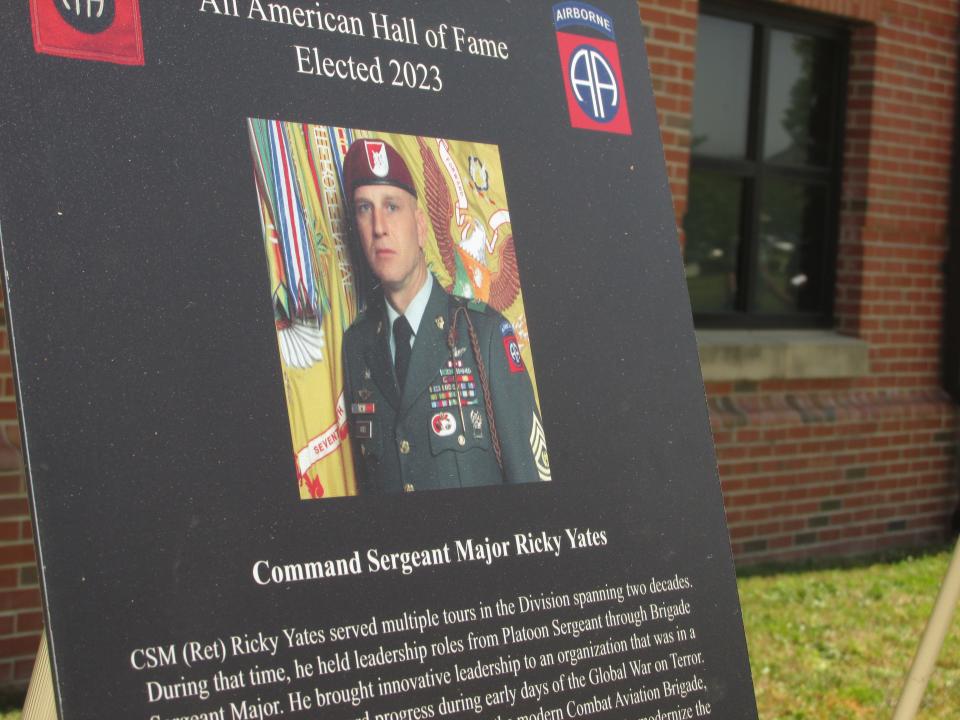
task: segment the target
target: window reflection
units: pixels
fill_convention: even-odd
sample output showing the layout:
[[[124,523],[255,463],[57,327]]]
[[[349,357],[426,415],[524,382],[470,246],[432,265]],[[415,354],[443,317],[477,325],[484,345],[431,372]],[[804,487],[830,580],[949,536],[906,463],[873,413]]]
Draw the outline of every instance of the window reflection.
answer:
[[[724,310],[734,310],[737,291],[737,259],[741,240],[740,213],[742,198],[742,182],[716,173],[697,171],[691,175],[688,211],[685,222],[687,241],[685,249],[685,265],[687,280],[694,312]]]
[[[689,204],[684,223],[686,233],[685,264],[692,304],[699,324],[769,327],[779,323],[785,326],[821,325],[830,322],[840,173],[839,163],[842,133],[843,59],[847,53],[847,33],[841,27],[819,25],[816,15],[784,14],[749,3],[728,4],[712,0],[700,0],[703,13],[699,19],[692,130]]]
[[[829,75],[833,61],[828,43],[810,36],[774,30],[770,35],[766,114],[767,121],[764,143],[764,156],[768,161],[786,164],[812,164],[823,165],[829,161],[830,92],[832,87]]]
[[[745,157],[747,148],[747,133],[750,92],[750,71],[754,29],[748,24],[710,16],[701,16],[698,31],[692,143],[694,152],[718,157],[737,158]]]
[[[770,179],[764,184],[760,218],[760,232],[757,265],[756,310],[761,313],[780,314],[815,310],[819,287],[822,282],[817,253],[822,245],[827,210],[825,187],[780,179]]]

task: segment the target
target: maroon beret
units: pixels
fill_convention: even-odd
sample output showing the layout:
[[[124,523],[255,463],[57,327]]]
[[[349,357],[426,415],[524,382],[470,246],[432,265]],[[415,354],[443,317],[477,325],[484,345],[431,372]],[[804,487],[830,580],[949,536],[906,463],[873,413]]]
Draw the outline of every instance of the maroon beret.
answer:
[[[344,186],[347,200],[352,203],[354,191],[358,187],[366,185],[390,185],[403,189],[417,198],[417,194],[411,174],[404,160],[392,146],[382,140],[362,139],[354,142],[348,150],[343,163]]]

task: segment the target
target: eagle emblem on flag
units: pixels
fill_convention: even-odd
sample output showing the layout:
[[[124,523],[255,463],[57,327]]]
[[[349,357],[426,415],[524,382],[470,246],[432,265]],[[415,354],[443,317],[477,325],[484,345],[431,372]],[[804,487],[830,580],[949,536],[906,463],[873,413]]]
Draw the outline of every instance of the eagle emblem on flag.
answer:
[[[489,224],[472,217],[461,205],[467,205],[459,199],[464,185],[455,164],[451,161],[444,163],[452,176],[458,203],[453,202],[442,168],[424,138],[417,138],[423,165],[425,198],[429,216],[444,269],[452,281],[446,290],[462,297],[475,298],[502,312],[514,304],[520,293],[519,272],[512,233],[505,235],[498,233],[491,238],[487,230]],[[492,218],[499,228],[508,224],[510,216],[504,211],[493,213]],[[450,227],[454,224],[458,225],[460,238],[458,243]],[[495,270],[490,270],[491,260],[495,260]],[[478,161],[472,169],[477,172],[480,166]],[[489,186],[488,178],[484,178],[484,188]],[[445,146],[441,144],[441,159]]]

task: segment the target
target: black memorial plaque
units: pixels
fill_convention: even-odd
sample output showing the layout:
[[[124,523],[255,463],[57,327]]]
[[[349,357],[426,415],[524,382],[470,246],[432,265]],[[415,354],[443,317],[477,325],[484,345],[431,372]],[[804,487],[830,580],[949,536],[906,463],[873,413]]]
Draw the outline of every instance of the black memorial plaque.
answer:
[[[0,8],[0,227],[14,365],[57,698],[62,720],[328,718],[387,720],[438,718],[751,718],[756,711],[701,377],[638,12],[632,0],[581,2],[412,0],[408,2],[33,0]],[[408,374],[417,392],[393,390],[382,298],[404,287],[423,258],[435,291],[416,331]],[[397,235],[416,252],[377,245]],[[427,368],[428,337],[440,359]],[[345,172],[362,178],[344,192]]]

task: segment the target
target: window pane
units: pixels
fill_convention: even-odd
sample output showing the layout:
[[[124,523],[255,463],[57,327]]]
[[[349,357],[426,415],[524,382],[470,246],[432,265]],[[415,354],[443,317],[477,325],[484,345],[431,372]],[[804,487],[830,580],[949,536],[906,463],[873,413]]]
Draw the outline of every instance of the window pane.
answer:
[[[834,91],[834,60],[831,42],[810,36],[773,30],[770,38],[764,155],[767,160],[775,163],[824,165],[831,161],[829,137],[832,111],[831,104]]]
[[[692,150],[696,154],[730,158],[742,158],[746,156],[749,100],[750,93],[753,28],[749,24],[703,15],[699,19],[696,53],[696,74],[694,100]]]
[[[827,213],[826,186],[781,179],[767,179],[763,185],[755,289],[755,311],[766,314],[786,314],[819,311],[820,296],[824,281],[821,258],[824,251]]]
[[[685,266],[692,306],[695,313],[733,312],[735,306],[737,283],[736,276],[738,251],[741,240],[740,222],[743,181],[715,173],[693,170],[690,181],[689,206],[685,221],[686,240],[685,253]]]

